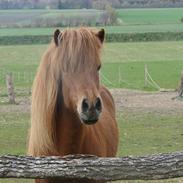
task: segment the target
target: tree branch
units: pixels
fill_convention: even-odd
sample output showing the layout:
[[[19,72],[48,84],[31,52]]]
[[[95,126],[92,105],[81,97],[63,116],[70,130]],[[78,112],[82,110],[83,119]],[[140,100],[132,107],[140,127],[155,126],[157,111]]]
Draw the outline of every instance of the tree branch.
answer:
[[[83,179],[104,180],[108,181],[117,180],[145,180],[164,179],[180,177],[183,177],[183,152],[177,152],[175,153],[161,154],[157,155],[133,157],[132,156],[120,158],[99,158],[94,156],[82,155],[74,155],[66,156],[62,158],[58,157],[41,157],[19,156],[0,156],[0,178],[50,178],[55,177],[63,179]]]

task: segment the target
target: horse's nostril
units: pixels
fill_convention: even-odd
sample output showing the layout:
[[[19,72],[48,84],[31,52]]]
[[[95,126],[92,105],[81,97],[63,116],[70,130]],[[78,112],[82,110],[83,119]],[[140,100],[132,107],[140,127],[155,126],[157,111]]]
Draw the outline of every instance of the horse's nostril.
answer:
[[[88,124],[93,124],[97,122],[99,118],[100,114],[102,110],[102,106],[100,98],[98,98],[100,97],[96,98],[95,102],[91,102],[93,103],[90,105],[89,100],[87,98],[83,99],[81,106],[82,112],[80,114],[80,119],[81,119],[83,123]]]
[[[83,99],[82,104],[82,112],[87,112],[89,109],[89,101],[87,99]]]
[[[98,96],[96,99],[95,108],[99,111],[101,112],[102,108],[101,100]]]

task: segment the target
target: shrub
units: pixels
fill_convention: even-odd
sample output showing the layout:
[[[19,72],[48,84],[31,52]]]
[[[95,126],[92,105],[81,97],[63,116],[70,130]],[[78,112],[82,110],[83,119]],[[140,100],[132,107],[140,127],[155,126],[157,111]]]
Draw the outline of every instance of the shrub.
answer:
[[[180,21],[181,21],[182,24],[183,22],[183,16]]]
[[[106,34],[106,42],[137,42],[156,41],[174,41],[183,40],[183,32],[167,32],[161,33],[163,32],[157,33],[159,32],[155,33],[114,33]],[[51,35],[38,35],[36,36],[30,35],[26,36],[0,36],[0,45],[8,45],[27,44],[48,44],[51,40],[52,39]]]

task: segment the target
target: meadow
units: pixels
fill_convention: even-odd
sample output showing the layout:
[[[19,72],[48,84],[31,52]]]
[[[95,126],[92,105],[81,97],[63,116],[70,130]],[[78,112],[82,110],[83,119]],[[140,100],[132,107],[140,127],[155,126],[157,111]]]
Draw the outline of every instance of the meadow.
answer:
[[[172,89],[176,89],[178,86],[180,76],[183,66],[183,42],[182,41],[178,42],[161,42],[127,43],[105,43],[104,48],[102,51],[102,64],[101,74],[102,82],[106,85],[111,88],[126,88],[144,90],[157,90],[151,86],[147,87],[144,86],[144,66],[147,65],[149,72],[155,81],[159,84],[161,88]],[[4,76],[6,72],[12,72],[14,76],[15,86],[16,88],[30,87],[37,67],[40,61],[42,55],[47,46],[48,45],[22,45],[18,46],[0,46],[0,61],[0,87],[5,88]],[[5,93],[1,92],[1,96]],[[22,78],[25,76],[25,79]]]
[[[20,27],[25,27],[33,25],[36,21],[45,20],[49,18],[52,20],[62,16],[67,17],[73,17],[76,15],[85,16],[92,15],[96,15],[96,17],[101,13],[103,12],[101,11],[92,9],[88,10],[83,9],[82,11],[78,9],[68,10],[44,9],[39,9],[37,10],[0,10],[0,17],[1,27],[15,27],[13,26]]]
[[[181,23],[181,18],[183,17],[183,13],[182,8],[150,8],[146,9],[123,9],[117,10],[118,16],[122,20],[124,24],[133,25],[152,24],[172,24]]]
[[[181,125],[182,121],[182,115],[172,116],[171,115],[165,116],[158,116],[154,114],[142,114],[129,116],[131,115],[123,111],[123,113],[117,115],[118,122],[120,134],[120,140],[118,152],[118,156],[137,155],[143,155],[179,151],[183,148],[182,140],[182,136],[183,126]],[[11,116],[8,112],[0,115],[0,139],[1,137],[0,146],[0,155],[10,154],[21,155],[26,154],[26,148],[28,129],[30,125],[30,115],[27,113],[11,113]],[[142,130],[143,132],[143,138],[142,135]]]
[[[156,25],[152,24],[154,25],[130,25],[112,26],[104,26],[106,33],[136,33],[155,32],[182,32],[183,28],[183,23],[181,24],[166,24],[162,26],[161,24]],[[41,35],[52,35],[54,31],[57,27],[52,27],[50,28],[46,27],[44,28],[38,27],[36,28],[1,28],[0,31],[0,36],[25,36],[34,35],[32,36]],[[102,25],[101,27],[97,27],[98,29],[103,28]],[[62,26],[60,29],[64,29]]]
[[[117,12],[118,18],[120,21],[120,25],[116,26],[105,26],[106,32],[109,33],[133,33],[156,32],[182,32],[183,28],[183,23],[180,21],[183,16],[183,8],[159,8],[157,9],[120,9],[116,10]],[[103,12],[98,10],[88,10],[82,9],[84,10],[10,10],[0,10],[0,19],[1,25],[0,32],[0,36],[12,36],[35,35],[51,35],[56,27],[31,27],[31,21],[37,20],[35,18],[40,18],[45,19],[49,17],[56,19],[60,16],[64,15],[65,16],[69,16],[82,15],[80,16],[89,15],[96,15],[98,16]],[[20,28],[11,27],[16,23]],[[29,28],[23,28],[26,24],[30,26]],[[6,24],[12,28],[6,28]],[[26,11],[26,16],[24,15]]]

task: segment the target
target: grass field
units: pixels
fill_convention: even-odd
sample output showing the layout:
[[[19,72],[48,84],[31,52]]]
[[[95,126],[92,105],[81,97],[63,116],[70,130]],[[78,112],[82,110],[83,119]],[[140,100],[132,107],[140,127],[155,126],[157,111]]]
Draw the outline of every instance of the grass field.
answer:
[[[183,16],[183,13],[182,8],[155,8],[151,9],[147,8],[149,9],[123,9],[117,10],[118,14],[118,15],[122,20],[124,24],[132,25],[145,24],[172,24],[181,23],[181,21],[180,21]]]
[[[150,114],[135,115],[131,115],[127,113],[118,115],[118,120],[120,135],[120,143],[118,151],[118,156],[137,155],[142,155],[160,153],[167,152],[180,151],[183,147],[182,139],[183,131],[182,118],[183,116],[179,115],[173,116],[162,116],[160,117],[156,115]],[[0,155],[9,154],[22,155],[26,153],[26,143],[28,130],[30,119],[30,115],[26,113],[4,113],[0,115]],[[143,131],[143,137],[141,132]]]
[[[118,151],[118,156],[137,155],[142,155],[158,153],[165,152],[169,152],[178,151],[183,149],[182,136],[183,126],[181,125],[183,116],[165,116],[159,117],[155,115],[151,114],[142,115],[134,116],[130,116],[130,114],[122,114],[118,116],[118,122],[120,130],[120,143]],[[10,154],[22,155],[26,153],[26,142],[30,118],[29,114],[25,113],[11,113],[11,116],[8,112],[0,115],[0,139],[1,137],[0,146],[0,155],[6,154]],[[143,138],[141,133],[143,130]]]
[[[183,23],[181,23],[181,19],[183,16],[183,8],[160,8],[158,9],[121,9],[117,10],[118,16],[121,21],[122,22],[120,26],[106,26],[105,28],[107,33],[128,33],[133,32],[131,33],[140,32],[181,32],[183,29]],[[94,10],[10,10],[0,10],[0,19],[1,25],[8,24],[13,25],[16,21],[16,24],[30,24],[36,17],[40,17],[44,18],[51,17],[57,19],[57,17],[61,15],[68,16],[73,16],[77,14],[86,15],[90,14],[91,15],[99,15],[102,11]],[[54,28],[0,28],[0,36],[29,35],[52,35]]]
[[[19,27],[24,27],[33,25],[37,21],[45,20],[49,18],[54,19],[61,18],[61,16],[68,17],[73,17],[77,15],[84,16],[92,15],[97,17],[98,16],[99,16],[102,11],[92,9],[88,10],[83,9],[82,11],[78,9],[68,10],[53,10],[49,9],[45,10],[43,9],[39,9],[41,10],[0,10],[0,26],[3,27],[14,27],[12,26]]]
[[[181,24],[166,24],[162,26],[161,24],[159,25],[130,25],[112,26],[104,26],[106,33],[135,33],[154,32],[182,32],[183,28],[183,23]],[[0,36],[15,36],[38,35],[52,35],[55,30],[58,27],[54,27],[50,28],[0,28]],[[99,29],[104,27],[98,27],[98,29]],[[60,28],[61,30],[65,28]]]
[[[131,25],[144,24],[172,24],[181,23],[181,21],[180,21],[183,16],[183,8],[151,8],[153,9],[148,8],[144,8],[142,9],[117,9],[118,18],[120,18],[121,19],[123,24]],[[5,21],[9,21],[13,22],[13,20],[9,18],[12,17],[16,18],[16,20],[20,20],[20,23],[25,21],[27,17],[34,17],[38,16],[47,17],[56,17],[59,15],[70,16],[74,16],[80,14],[95,14],[103,12],[104,11],[92,9],[79,9],[57,10],[51,9],[43,10],[39,9],[37,10],[0,10],[0,19],[2,24],[4,20]]]
[[[147,43],[106,43],[103,52],[103,58],[102,56],[103,65],[101,71],[103,82],[107,86],[115,88],[118,87],[144,90],[151,90],[154,88],[144,88],[144,67],[146,63],[150,73],[154,80],[163,88],[177,88],[181,71],[183,67],[183,42],[149,42]],[[4,76],[6,71],[10,71],[14,74],[15,84],[16,87],[21,87],[30,86],[37,67],[39,63],[41,56],[45,49],[46,49],[47,45],[26,45],[22,46],[0,46],[0,86],[5,86]],[[119,71],[120,73],[121,80],[119,83]],[[30,73],[33,73],[30,80]],[[25,76],[25,79],[22,78]]]

